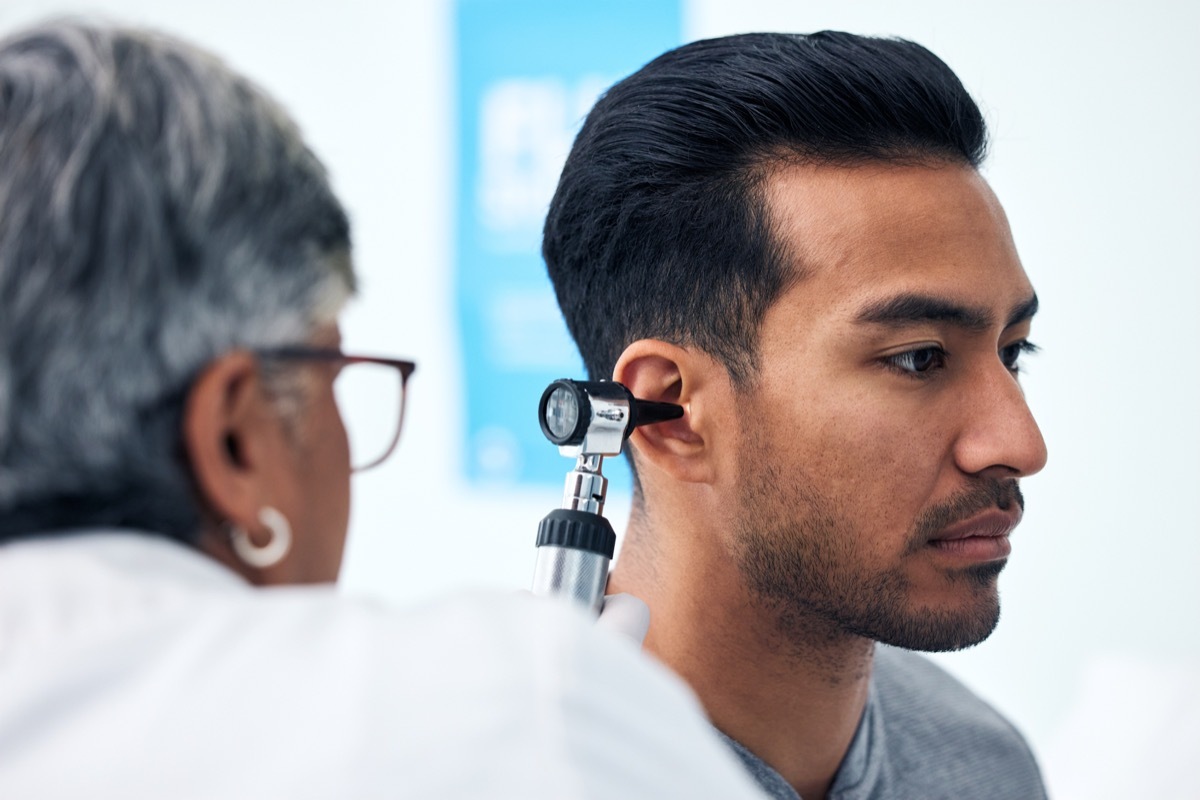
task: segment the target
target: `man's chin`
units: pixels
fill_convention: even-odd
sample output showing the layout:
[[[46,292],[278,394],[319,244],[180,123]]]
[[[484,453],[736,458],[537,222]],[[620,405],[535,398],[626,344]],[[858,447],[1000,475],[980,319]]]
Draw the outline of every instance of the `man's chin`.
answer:
[[[993,578],[985,584],[973,587],[969,598],[957,598],[952,602],[940,604],[935,607],[927,606],[904,613],[885,614],[886,623],[877,625],[872,638],[883,643],[906,649],[929,652],[943,652],[960,650],[974,646],[987,639],[996,628],[1000,615],[999,599]]]
[[[976,645],[987,639],[995,628],[995,623],[986,626],[964,625],[953,627],[947,626],[943,620],[937,620],[927,626],[917,627],[904,631],[900,635],[877,641],[904,649],[926,652],[948,652],[962,650]]]

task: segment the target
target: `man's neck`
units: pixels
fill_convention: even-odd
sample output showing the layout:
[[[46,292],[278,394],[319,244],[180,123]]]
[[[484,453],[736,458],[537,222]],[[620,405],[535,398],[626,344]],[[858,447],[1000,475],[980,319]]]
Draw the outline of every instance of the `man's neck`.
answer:
[[[777,614],[749,595],[726,563],[708,563],[692,549],[687,564],[671,557],[677,548],[652,548],[654,535],[639,529],[635,517],[608,586],[608,592],[628,592],[645,600],[651,608],[651,624],[645,647],[685,679],[700,698],[713,724],[780,773],[807,800],[824,798],[856,732],[867,699],[873,651],[872,641],[836,633],[821,624],[788,619],[786,635],[781,629]]]

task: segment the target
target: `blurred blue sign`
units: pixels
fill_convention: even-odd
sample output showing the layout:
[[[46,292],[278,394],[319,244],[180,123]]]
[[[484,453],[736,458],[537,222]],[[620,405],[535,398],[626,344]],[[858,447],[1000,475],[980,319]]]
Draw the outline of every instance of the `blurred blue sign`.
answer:
[[[564,161],[583,118],[603,89],[681,41],[681,0],[457,0],[458,144],[456,290],[466,393],[465,471],[472,482],[560,484],[569,466],[540,433],[535,411],[542,391],[551,380],[562,377],[585,378],[582,363],[564,326],[540,254],[541,228]]]

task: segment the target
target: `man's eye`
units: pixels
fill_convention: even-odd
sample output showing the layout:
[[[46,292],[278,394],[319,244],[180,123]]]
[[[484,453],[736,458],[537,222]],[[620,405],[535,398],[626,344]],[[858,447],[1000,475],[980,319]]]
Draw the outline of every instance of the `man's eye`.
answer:
[[[1030,354],[1038,352],[1038,347],[1027,339],[1023,339],[1001,348],[999,352],[1002,362],[1010,372],[1017,373],[1021,371],[1020,364],[1020,357],[1024,354]]]
[[[947,353],[941,347],[923,347],[894,355],[884,359],[887,364],[903,373],[921,376],[933,370],[944,366]]]

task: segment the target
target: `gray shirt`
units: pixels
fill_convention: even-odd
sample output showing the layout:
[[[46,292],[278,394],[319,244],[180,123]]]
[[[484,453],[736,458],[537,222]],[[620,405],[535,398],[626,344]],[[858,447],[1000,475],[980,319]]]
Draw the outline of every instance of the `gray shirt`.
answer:
[[[914,653],[878,645],[867,706],[850,747],[836,775],[829,796],[830,800],[939,799],[1005,800],[1044,799],[1046,794],[1035,758],[1020,733],[1003,717],[932,662]],[[776,771],[736,741],[724,737],[768,795],[779,800],[800,800],[799,795]]]

